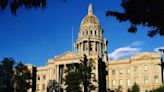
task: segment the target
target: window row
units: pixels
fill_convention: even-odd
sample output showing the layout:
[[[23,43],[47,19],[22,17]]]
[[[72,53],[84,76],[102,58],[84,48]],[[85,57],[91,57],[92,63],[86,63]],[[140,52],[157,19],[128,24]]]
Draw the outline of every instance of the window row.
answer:
[[[159,69],[159,67],[158,69],[159,65],[154,65],[154,71],[158,71]],[[139,70],[138,66],[134,66],[134,72],[138,72]],[[144,65],[144,70],[143,68],[144,71],[148,71],[148,65]],[[115,75],[116,74],[116,70],[114,68],[112,71],[112,75]],[[131,70],[130,69],[126,69],[126,73],[129,74],[131,73]],[[120,75],[123,74],[123,69],[119,69],[119,73]]]
[[[84,30],[82,33],[82,35],[88,35],[88,34],[92,35],[96,35],[100,36],[101,32],[100,31],[96,31],[95,29],[95,31],[91,30],[90,31]]]
[[[46,75],[43,75],[42,78],[44,80],[46,80]],[[40,80],[41,78],[41,76],[38,76],[37,79]]]
[[[119,74],[122,75],[123,73],[123,69],[119,69]],[[112,70],[112,75],[115,75],[116,74],[116,70]],[[129,70],[131,69],[127,69],[127,74],[130,74],[131,71]]]
[[[149,83],[150,80],[148,76],[144,76],[143,81],[144,85],[145,84]],[[159,76],[155,75],[153,81],[153,83],[157,84],[158,82],[158,77]],[[118,85],[122,86],[123,84],[124,86],[124,82],[121,78],[119,81],[118,79]],[[125,84],[129,86],[131,86],[131,80],[129,79],[127,79]],[[134,83],[139,83],[139,81],[138,77],[134,77]],[[116,80],[112,80],[112,86],[116,86]],[[141,82],[142,82],[142,81],[141,80]]]

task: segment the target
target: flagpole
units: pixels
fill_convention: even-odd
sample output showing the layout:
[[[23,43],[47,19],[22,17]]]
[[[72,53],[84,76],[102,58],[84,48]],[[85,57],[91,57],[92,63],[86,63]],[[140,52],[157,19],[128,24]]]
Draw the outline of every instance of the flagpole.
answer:
[[[72,27],[72,52],[74,52],[74,48],[73,41],[74,41],[73,38],[74,40],[73,33],[73,25]]]

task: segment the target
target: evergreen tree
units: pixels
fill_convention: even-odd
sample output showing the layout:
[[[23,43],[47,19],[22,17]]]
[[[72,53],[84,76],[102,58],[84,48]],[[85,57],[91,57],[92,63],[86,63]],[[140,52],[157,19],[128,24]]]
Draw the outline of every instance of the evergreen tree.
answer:
[[[95,89],[95,85],[94,87],[93,82],[96,82],[95,75],[96,74],[92,73],[93,69],[95,69],[94,64],[93,66],[93,61],[92,59],[88,60],[86,55],[84,55],[84,59],[79,61],[81,61],[81,63],[79,64],[75,64],[67,66],[67,70],[65,71],[66,73],[65,81],[65,85],[67,86],[66,90],[68,91],[66,92],[81,92],[81,87],[84,87],[84,92],[90,92]]]
[[[67,92],[81,92],[80,84],[81,84],[80,76],[79,71],[79,66],[78,68],[79,65],[72,64],[67,66],[67,70],[64,72],[66,73],[65,80],[65,85],[67,86],[66,89]]]
[[[132,85],[132,89],[131,92],[140,92],[140,89],[138,84],[137,83],[134,83],[133,87]]]
[[[95,89],[95,87],[92,82],[96,82],[95,75],[96,74],[92,73],[93,69],[95,69],[94,64],[93,66],[94,62],[93,59],[88,60],[86,55],[84,55],[84,60],[81,60],[80,67],[80,71],[83,87],[84,85],[84,92],[90,92]]]
[[[117,90],[116,88],[115,91],[116,92],[122,92],[122,86],[118,86]]]
[[[3,92],[27,92],[27,90],[31,87],[30,82],[31,78],[32,80],[31,74],[27,67],[21,63],[18,63],[16,64],[14,59],[10,58],[4,58],[0,63],[0,91]]]
[[[164,92],[164,85],[160,86],[160,87],[153,90],[150,92]]]
[[[14,73],[13,69],[15,64],[15,61],[11,58],[4,58],[0,63],[0,91],[3,92],[12,92],[13,90],[13,81],[12,81]]]
[[[47,91],[48,92],[60,92],[60,87],[59,82],[58,84],[56,80],[51,80],[48,82]]]
[[[17,64],[16,65],[14,69],[13,81],[14,85],[14,92],[27,92],[27,91],[31,86],[31,81],[32,77],[30,72],[27,67],[28,66],[23,65],[21,62]]]

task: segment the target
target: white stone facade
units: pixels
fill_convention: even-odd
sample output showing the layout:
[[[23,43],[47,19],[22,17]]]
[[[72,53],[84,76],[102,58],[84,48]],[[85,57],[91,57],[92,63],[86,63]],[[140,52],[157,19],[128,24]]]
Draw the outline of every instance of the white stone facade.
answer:
[[[144,92],[149,91],[158,87],[162,85],[162,75],[161,66],[158,64],[161,64],[161,60],[160,55],[159,53],[142,53],[140,54],[135,56],[128,59],[122,60],[117,60],[109,61],[108,64],[108,87],[106,88],[114,89],[119,87],[117,86],[122,86],[123,92],[127,92],[128,88],[130,88],[136,83],[138,84],[140,88],[140,92]]]

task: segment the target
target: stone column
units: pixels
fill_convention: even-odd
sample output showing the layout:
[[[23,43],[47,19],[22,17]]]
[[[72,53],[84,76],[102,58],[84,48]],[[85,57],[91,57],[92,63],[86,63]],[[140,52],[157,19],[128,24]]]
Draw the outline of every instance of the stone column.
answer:
[[[82,43],[80,41],[79,45],[80,43],[80,54],[82,51]]]
[[[96,50],[97,46],[96,41],[94,43],[94,49],[96,53],[97,51]]]
[[[56,65],[56,81],[59,82],[59,65]]]
[[[96,48],[95,43],[97,42],[94,41],[92,45],[93,45],[93,52],[96,52],[96,49],[95,46]]]
[[[65,63],[64,65],[64,69],[63,67],[64,71],[63,75],[64,79],[66,75],[65,72],[65,71],[67,68]]]
[[[83,53],[85,48],[84,47],[85,43],[84,45],[84,42],[82,42],[82,53]]]
[[[79,53],[79,44],[77,44],[77,48],[75,52],[78,53]]]
[[[106,40],[104,44],[105,50],[106,51],[107,51],[107,47],[106,43],[107,45]]]
[[[87,44],[88,42],[88,47],[87,45],[88,51],[87,50],[88,54],[87,52],[88,56],[90,53],[90,44],[91,44],[88,38]]]
[[[102,43],[100,41],[99,45],[100,53],[102,53],[102,45],[101,47]]]
[[[66,64],[64,64],[63,71],[63,78],[65,79],[66,76],[65,71],[67,69]],[[66,88],[65,84],[64,86],[65,82],[65,81],[63,81],[63,86],[62,84],[64,91]],[[65,90],[64,92],[66,92]]]
[[[84,43],[82,41],[81,43],[81,52],[82,54],[84,50],[83,46],[84,48]]]
[[[97,51],[98,53],[99,51],[99,42],[96,43]]]

